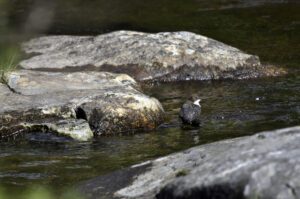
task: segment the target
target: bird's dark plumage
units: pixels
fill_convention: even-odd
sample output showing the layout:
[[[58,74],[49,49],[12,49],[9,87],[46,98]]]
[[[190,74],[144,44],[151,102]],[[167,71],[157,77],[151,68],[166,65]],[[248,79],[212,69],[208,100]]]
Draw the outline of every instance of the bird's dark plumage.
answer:
[[[199,103],[200,101],[196,100],[195,102],[188,100],[189,101],[185,102],[181,108],[179,116],[184,124],[190,124],[188,125],[198,126],[200,125],[200,121],[201,107]]]

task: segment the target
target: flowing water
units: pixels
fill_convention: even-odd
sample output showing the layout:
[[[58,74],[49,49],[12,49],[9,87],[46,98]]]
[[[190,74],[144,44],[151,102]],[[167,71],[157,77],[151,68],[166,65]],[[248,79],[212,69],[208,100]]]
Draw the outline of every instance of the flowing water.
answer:
[[[90,142],[76,142],[44,134],[27,134],[24,139],[6,143],[0,143],[0,186],[10,191],[21,191],[28,187],[35,185],[46,185],[60,192],[67,187],[75,185],[80,181],[104,174],[137,163],[198,145],[228,138],[250,135],[260,131],[281,128],[300,124],[300,4],[295,1],[276,1],[272,4],[261,1],[233,0],[188,0],[184,1],[178,0],[130,0],[126,1],[120,0],[107,1],[97,0],[87,2],[82,0],[39,1],[29,0],[0,0],[0,52],[0,59],[5,60],[12,48],[22,40],[41,34],[73,34],[78,35],[99,34],[115,30],[124,29],[152,32],[185,30],[205,35],[236,47],[253,54],[259,55],[264,63],[270,63],[287,68],[290,74],[286,77],[239,81],[222,81],[184,82],[163,84],[145,88],[146,93],[159,99],[162,103],[166,111],[166,122],[155,131],[132,135],[98,138]],[[190,95],[197,93],[202,99],[202,123],[200,128],[192,128],[182,127],[178,119],[179,108]]]

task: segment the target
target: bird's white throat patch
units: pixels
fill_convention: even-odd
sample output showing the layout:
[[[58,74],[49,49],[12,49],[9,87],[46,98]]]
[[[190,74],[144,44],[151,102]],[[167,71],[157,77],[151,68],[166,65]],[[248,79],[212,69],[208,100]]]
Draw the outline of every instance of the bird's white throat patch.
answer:
[[[200,107],[201,107],[200,103],[201,99],[197,99],[199,100],[194,101],[194,104]]]

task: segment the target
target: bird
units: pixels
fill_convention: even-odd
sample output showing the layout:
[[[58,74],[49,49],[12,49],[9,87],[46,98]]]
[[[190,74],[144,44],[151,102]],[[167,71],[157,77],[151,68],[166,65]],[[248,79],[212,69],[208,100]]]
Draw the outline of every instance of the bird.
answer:
[[[180,111],[179,116],[183,124],[185,124],[195,126],[199,126],[201,122],[201,117],[200,119],[201,111],[201,104],[200,106],[201,99],[196,96],[193,96],[183,104]]]

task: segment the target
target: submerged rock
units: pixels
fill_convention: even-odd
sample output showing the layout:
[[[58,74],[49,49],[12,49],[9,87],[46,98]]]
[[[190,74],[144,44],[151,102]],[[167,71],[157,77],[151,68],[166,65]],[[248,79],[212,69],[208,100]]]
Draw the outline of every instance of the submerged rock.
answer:
[[[215,198],[258,198],[262,199],[277,198],[284,198],[286,199],[299,198],[300,192],[300,126],[296,127],[260,133],[256,135],[240,138],[221,141],[192,148],[185,151],[174,154],[138,165],[87,181],[80,186],[81,191],[86,194],[89,198],[97,198],[102,195],[106,198],[200,198],[206,199]]]
[[[129,74],[136,79],[142,81],[150,80],[156,81],[197,80],[220,79],[228,78],[237,79],[252,78],[264,76],[276,76],[284,73],[284,71],[275,67],[262,65],[257,56],[252,55],[245,53],[240,50],[209,38],[189,32],[171,32],[152,34],[129,31],[119,31],[97,36],[50,36],[33,39],[23,45],[24,51],[29,54],[36,54],[32,58],[22,61],[19,65],[26,69],[35,69],[52,71],[63,70],[75,71],[86,70],[95,70],[106,71]]]
[[[22,70],[10,73],[7,77],[7,86],[1,85],[1,90],[0,97],[1,101],[0,114],[0,138],[4,139],[16,134],[16,132],[31,130],[32,128],[24,128],[24,123],[32,127],[46,127],[52,131],[81,140],[90,138],[90,129],[96,135],[109,135],[129,132],[131,131],[153,129],[162,122],[163,113],[163,109],[158,100],[145,95],[139,91],[139,87],[135,80],[127,75],[121,74],[115,74],[104,72],[77,72],[71,73],[49,72],[44,72]],[[81,121],[83,120],[87,121],[89,128]],[[39,128],[33,128],[38,132]]]

